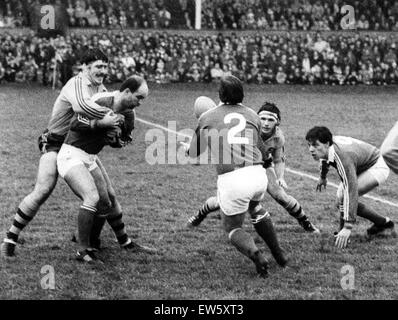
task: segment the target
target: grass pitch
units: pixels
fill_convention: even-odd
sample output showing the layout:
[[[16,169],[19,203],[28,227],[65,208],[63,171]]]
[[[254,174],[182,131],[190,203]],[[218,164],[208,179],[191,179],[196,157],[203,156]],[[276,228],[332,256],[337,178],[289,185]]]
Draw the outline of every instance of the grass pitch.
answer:
[[[61,179],[53,194],[21,236],[23,243],[17,247],[17,257],[11,261],[0,259],[0,299],[267,299],[398,299],[398,247],[396,238],[385,238],[368,241],[362,236],[369,224],[360,218],[354,230],[350,247],[342,252],[334,248],[332,233],[337,229],[338,221],[334,208],[335,189],[331,188],[320,194],[315,192],[315,182],[286,172],[289,192],[301,202],[307,214],[322,231],[320,236],[306,234],[268,195],[264,204],[272,214],[281,243],[291,257],[291,267],[284,270],[278,267],[248,221],[246,226],[271,261],[270,278],[263,280],[258,278],[253,264],[239,253],[229,244],[216,215],[209,217],[198,229],[188,230],[185,226],[187,218],[196,211],[207,197],[216,194],[216,174],[211,166],[165,165],[149,165],[145,159],[146,148],[145,135],[151,127],[137,121],[132,145],[122,150],[104,149],[100,156],[109,173],[124,209],[124,218],[129,233],[137,242],[157,247],[160,251],[158,255],[133,254],[120,250],[108,226],[102,234],[104,248],[100,256],[106,261],[104,267],[90,267],[74,261],[74,244],[68,240],[75,230],[79,201]],[[287,139],[287,167],[317,176],[317,164],[309,155],[304,137],[307,130],[314,125],[326,125],[336,134],[352,136],[380,146],[388,131],[398,119],[396,87],[349,87],[254,86],[246,88],[245,104],[257,109],[264,100],[275,101],[282,111],[282,127]],[[33,188],[39,156],[36,139],[46,126],[58,92],[36,86],[1,85],[0,90],[0,199],[0,234],[2,238],[10,225],[17,205]],[[188,85],[150,85],[150,97],[137,111],[138,117],[165,126],[171,121],[177,121],[177,130],[196,127],[191,106],[198,95],[207,95],[216,100],[217,92],[215,85]],[[398,177],[391,175],[387,183],[372,194],[398,203]],[[341,271],[346,264],[355,269],[355,290],[343,290],[341,284],[344,275]],[[398,222],[397,208],[367,199],[366,203]],[[55,272],[55,290],[43,290],[41,284],[46,273],[43,266],[52,266]],[[337,176],[333,173],[329,179],[337,183]]]

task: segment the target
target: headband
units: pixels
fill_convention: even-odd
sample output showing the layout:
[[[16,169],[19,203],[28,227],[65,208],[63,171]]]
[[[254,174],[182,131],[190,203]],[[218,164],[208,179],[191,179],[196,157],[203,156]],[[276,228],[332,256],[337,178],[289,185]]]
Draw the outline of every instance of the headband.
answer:
[[[275,118],[276,121],[279,121],[279,118],[277,114],[275,113],[274,113],[267,111],[263,110],[265,111],[262,111],[258,114],[261,118],[261,115],[271,116],[271,117]]]

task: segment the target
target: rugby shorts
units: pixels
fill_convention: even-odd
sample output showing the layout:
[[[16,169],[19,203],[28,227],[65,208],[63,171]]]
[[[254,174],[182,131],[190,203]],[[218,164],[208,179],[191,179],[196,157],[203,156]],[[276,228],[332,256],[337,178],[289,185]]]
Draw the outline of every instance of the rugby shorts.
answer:
[[[84,165],[90,172],[98,168],[97,162],[96,162],[98,158],[97,155],[88,154],[88,153],[80,149],[73,146],[67,144],[63,144],[58,154],[57,159],[57,166],[59,174],[63,179],[70,169],[78,165]]]
[[[266,170],[260,165],[257,165],[240,168],[235,170],[218,176],[217,185],[217,199],[224,214],[231,216],[241,214],[248,210],[250,201],[261,201],[266,193],[268,180],[267,179]]]

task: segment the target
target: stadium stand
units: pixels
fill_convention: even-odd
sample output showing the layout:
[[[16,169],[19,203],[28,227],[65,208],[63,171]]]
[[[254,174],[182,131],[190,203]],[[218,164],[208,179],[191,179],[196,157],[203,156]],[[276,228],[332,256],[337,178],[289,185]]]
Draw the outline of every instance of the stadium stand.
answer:
[[[79,60],[86,47],[99,47],[111,57],[107,82],[119,82],[132,73],[140,74],[152,82],[205,82],[218,81],[222,75],[234,74],[248,83],[327,84],[337,85],[362,83],[380,85],[398,83],[396,32],[397,28],[398,0],[330,1],[306,0],[204,0],[202,8],[202,26],[209,31],[194,34],[187,31],[193,28],[195,17],[195,0],[116,0],[111,2],[102,0],[5,0],[0,2],[0,27],[8,28],[0,32],[0,82],[14,82],[37,81],[45,85],[51,84],[55,74],[59,86],[79,70]],[[38,23],[34,16],[42,4],[54,3],[61,16],[66,16],[65,23],[71,27],[68,32],[60,32],[56,38],[44,38],[33,31],[29,33],[8,32],[9,28],[33,27]],[[343,4],[350,4],[355,7],[356,29],[363,32],[335,32],[339,27],[341,16],[340,9]],[[226,34],[211,29],[228,29]],[[249,29],[265,29],[261,34]],[[179,32],[166,30],[181,28]]]
[[[250,29],[263,30],[339,30],[342,16],[341,9],[344,5],[352,5],[355,9],[356,22],[355,28],[362,30],[371,30],[398,31],[398,0],[328,0],[324,1],[316,0],[204,0],[202,7],[202,25],[204,29],[218,30],[227,29],[246,30]],[[195,17],[195,0],[118,0],[112,1],[98,0],[4,0],[0,2],[0,27],[8,27],[31,26],[32,20],[30,8],[38,4],[59,3],[67,11],[70,27],[149,28],[193,28]]]
[[[0,35],[2,45],[0,49],[0,81],[17,82],[38,81],[46,85],[50,83],[54,74],[54,66],[56,60],[58,80],[63,83],[79,69],[79,60],[86,47],[100,47],[110,58],[108,82],[119,82],[132,73],[140,74],[150,81],[159,83],[176,82],[205,82],[218,81],[221,76],[231,74],[235,75],[248,83],[325,84],[339,85],[360,83],[381,85],[398,83],[397,54],[397,40],[392,32],[388,36],[378,35],[361,35],[356,33],[340,34],[305,33],[291,34],[246,35],[233,33],[231,35],[193,36],[160,32],[107,32],[88,35],[72,32],[67,37],[58,36],[54,39],[40,38],[34,35],[12,35],[8,33]]]

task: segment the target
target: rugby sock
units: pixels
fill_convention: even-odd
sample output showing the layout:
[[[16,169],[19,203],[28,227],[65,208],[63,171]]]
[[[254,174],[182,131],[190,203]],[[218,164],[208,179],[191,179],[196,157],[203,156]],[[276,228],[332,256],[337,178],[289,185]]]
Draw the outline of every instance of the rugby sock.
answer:
[[[90,245],[93,247],[98,249],[100,245],[99,241],[100,235],[106,220],[106,218],[98,217],[99,216],[94,216],[92,228],[90,235]]]
[[[6,235],[7,239],[17,243],[19,236],[21,232],[30,222],[34,217],[38,211],[41,206],[29,197],[31,196],[27,196],[20,204],[15,215],[12,226],[9,230]]]
[[[277,235],[270,217],[269,213],[262,209],[256,214],[256,216],[251,219],[253,225],[256,231],[262,238],[269,248],[273,256],[277,262],[281,266],[285,266],[287,263],[287,259],[284,255],[283,251],[280,247],[277,237]]]
[[[358,204],[357,215],[371,221],[372,222],[376,225],[380,226],[385,224],[385,223],[389,221],[386,218],[379,215],[376,212],[371,209],[367,207],[362,203],[359,202]]]
[[[78,219],[78,242],[81,247],[82,250],[86,249],[90,247],[90,236],[92,228],[95,215],[97,213],[97,209],[95,207],[83,204],[80,208],[79,210]]]
[[[122,219],[122,213],[120,213],[120,214],[106,218],[107,221],[111,227],[116,237],[119,244],[122,245],[128,244],[129,239],[125,229],[125,225]]]
[[[210,213],[219,210],[220,208],[219,204],[217,200],[217,197],[211,197],[207,199],[205,203],[198,212],[196,216],[205,217]]]
[[[279,201],[277,200],[278,203],[283,206],[283,207],[289,214],[290,215],[298,220],[303,220],[307,218],[305,215],[303,210],[300,204],[296,199],[289,195],[287,195],[288,199],[288,201],[287,202],[283,201]]]
[[[236,228],[230,232],[228,238],[229,236],[230,241],[237,249],[239,251],[243,254],[251,259],[252,259],[256,252],[260,251],[259,250],[255,243],[253,238],[246,232],[241,228]]]

